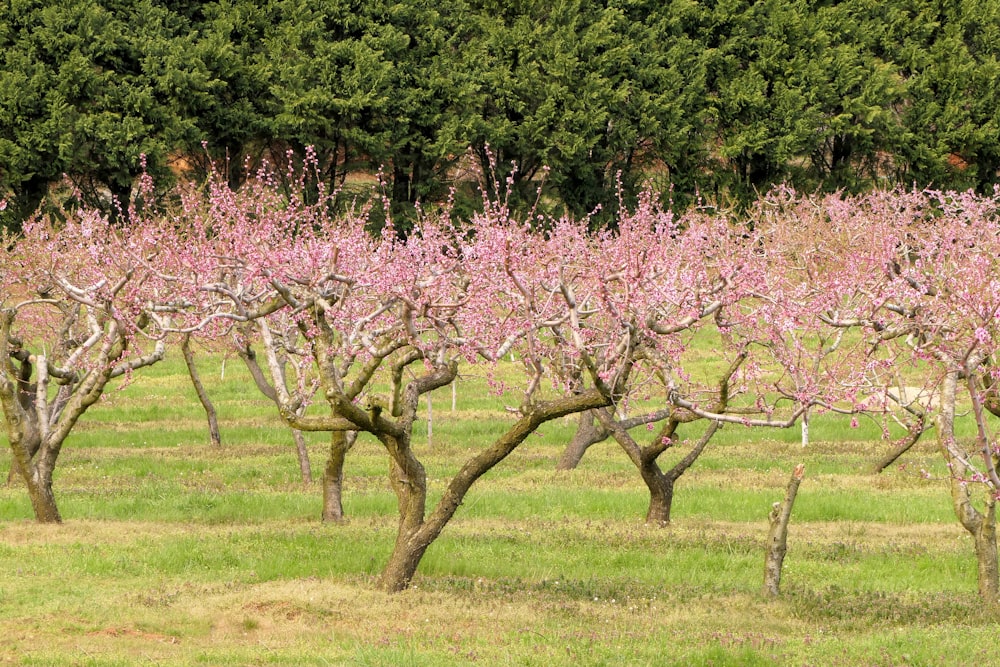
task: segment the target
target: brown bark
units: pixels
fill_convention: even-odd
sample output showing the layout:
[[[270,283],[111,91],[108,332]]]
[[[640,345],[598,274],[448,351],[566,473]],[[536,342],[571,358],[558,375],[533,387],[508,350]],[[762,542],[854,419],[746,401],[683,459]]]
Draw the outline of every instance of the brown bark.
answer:
[[[765,566],[763,592],[766,596],[775,597],[779,595],[783,561],[787,551],[787,529],[798,488],[804,475],[804,464],[798,464],[793,472],[786,491],[786,495],[783,501],[774,503],[769,517],[770,527],[767,552],[765,558]]]
[[[595,417],[591,411],[579,413],[577,429],[572,439],[563,452],[555,469],[562,471],[575,469],[579,464],[587,450],[593,445],[604,440],[609,436],[609,432],[595,423]]]
[[[11,472],[19,475],[25,484],[36,520],[40,523],[58,523],[62,521],[56,502],[52,486],[52,473],[64,435],[57,441],[42,442],[36,412],[23,410],[24,401],[18,398],[18,385],[4,377],[0,382],[0,399],[7,428],[7,435],[12,454]]]
[[[181,344],[181,348],[185,363],[190,377],[198,398],[206,414],[211,444],[215,446],[221,446],[221,437],[216,410],[202,382],[196,366],[193,353],[190,346],[190,335],[185,335]]]
[[[672,503],[676,481],[689,469],[701,454],[720,426],[719,422],[712,422],[707,430],[688,454],[665,473],[660,467],[657,459],[662,453],[673,446],[677,427],[682,420],[671,416],[648,445],[642,447],[628,432],[628,424],[616,420],[608,409],[595,410],[601,428],[607,430],[636,466],[649,492],[650,498],[646,516],[646,524],[664,527],[670,524]]]
[[[712,421],[703,435],[688,453],[669,470],[664,473],[659,466],[658,457],[676,443],[676,429],[680,424],[698,420],[698,416],[688,410],[670,408],[646,415],[618,421],[611,412],[605,409],[595,411],[601,427],[609,431],[637,467],[651,495],[646,517],[646,524],[664,527],[670,524],[673,497],[676,482],[694,463],[722,425],[721,421]],[[722,413],[728,409],[730,379],[746,358],[745,353],[738,356],[720,378],[717,399],[712,407],[715,412]],[[632,438],[628,431],[639,424],[667,420],[646,446],[641,446]]]
[[[437,536],[447,519],[442,522],[436,533],[426,519],[427,482],[425,469],[412,450],[411,438],[419,400],[422,395],[451,382],[457,374],[457,366],[453,364],[434,370],[410,382],[404,392],[397,387],[393,416],[398,418],[393,432],[375,432],[390,456],[390,483],[397,497],[399,520],[395,545],[380,578],[381,587],[390,592],[398,592],[408,587],[427,548]],[[402,373],[394,373],[394,377],[402,378]]]
[[[40,523],[61,523],[62,519],[57,506],[52,486],[52,471],[55,460],[52,456],[36,456],[41,443],[37,435],[37,430],[31,419],[18,419],[16,415],[7,417],[7,432],[12,454],[11,472],[16,471],[25,484],[36,520]],[[7,397],[3,395],[4,403]]]
[[[20,365],[16,369],[11,362],[6,365],[7,374],[12,381],[3,385],[3,392],[10,392],[16,403],[11,403],[9,409],[18,416],[18,423],[14,428],[19,431],[19,443],[27,452],[29,461],[34,458],[41,445],[41,437],[35,405],[37,384],[31,384],[31,380],[33,365],[29,354],[23,350],[17,350],[10,355],[12,359],[16,359]],[[29,470],[22,471],[18,456],[13,455],[8,473],[7,486],[13,486],[15,479],[22,478]],[[6,333],[7,320],[3,329]]]
[[[56,503],[52,485],[51,470],[42,470],[34,469],[30,475],[24,475],[25,480],[36,521],[40,523],[61,523],[62,519]]]
[[[655,461],[651,461],[649,465],[641,467],[640,472],[649,492],[649,502],[645,521],[647,525],[663,527],[670,525],[675,480],[662,473]]]
[[[295,444],[301,479],[303,485],[307,486],[311,484],[313,480],[311,464],[304,436],[300,430],[292,429],[293,440]]]
[[[925,426],[925,418],[922,414],[918,421],[911,425],[906,435],[896,442],[891,450],[877,462],[872,469],[872,474],[879,474],[891,465],[914,446],[926,429]]]
[[[957,385],[957,372],[951,371],[945,376],[941,397],[941,410],[938,416],[938,435],[941,452],[949,466],[951,477],[951,492],[954,510],[961,525],[973,536],[977,561],[977,576],[978,590],[982,599],[991,604],[996,603],[1000,597],[1000,575],[996,535],[996,516],[994,490],[986,487],[985,513],[978,510],[973,503],[968,480],[972,472],[963,453],[957,449],[954,434],[955,400]]]
[[[977,563],[977,578],[979,595],[985,602],[996,603],[1000,598],[1000,571],[998,571],[998,553],[996,529],[996,500],[992,492],[988,492],[986,502],[987,511],[974,534]]]
[[[268,382],[256,358],[256,354],[249,344],[236,346],[237,353],[243,361],[256,385],[261,393],[270,400],[277,403],[278,399],[277,395],[274,389]]]
[[[381,588],[390,592],[398,592],[408,587],[423,555],[458,509],[468,491],[476,480],[504,459],[542,424],[556,418],[607,405],[608,400],[599,390],[590,390],[576,395],[536,404],[525,410],[523,416],[504,434],[491,445],[466,462],[449,483],[436,507],[425,520],[424,515],[426,500],[426,477],[423,467],[412,455],[407,437],[380,437],[393,459],[391,480],[399,501],[400,520],[396,543],[380,579]]]
[[[40,448],[41,442],[36,428],[33,428],[26,433],[22,439],[22,445],[28,453],[29,461],[34,457]],[[12,456],[10,467],[8,472],[7,485],[9,487],[13,486],[17,479],[24,479],[24,473],[20,468],[18,457]]]
[[[432,536],[429,531],[420,530],[425,526],[425,516],[427,489],[426,484],[426,472],[422,465],[412,454],[404,455],[405,464],[401,465],[395,457],[391,465],[390,482],[397,496],[399,515],[399,521],[396,540],[393,550],[381,576],[381,586],[389,592],[398,592],[408,587],[427,548],[436,536]]]
[[[330,451],[323,477],[323,502],[322,521],[335,523],[344,521],[345,517],[342,502],[345,456],[356,440],[357,432],[336,431],[331,433],[331,444]]]
[[[722,425],[718,422],[712,422],[706,431],[688,454],[663,475],[659,490],[654,493],[654,489],[646,482],[651,494],[650,506],[646,518],[647,524],[663,526],[670,525],[674,487],[676,482],[693,464],[701,454],[714,435]],[[656,458],[651,458],[654,465]]]

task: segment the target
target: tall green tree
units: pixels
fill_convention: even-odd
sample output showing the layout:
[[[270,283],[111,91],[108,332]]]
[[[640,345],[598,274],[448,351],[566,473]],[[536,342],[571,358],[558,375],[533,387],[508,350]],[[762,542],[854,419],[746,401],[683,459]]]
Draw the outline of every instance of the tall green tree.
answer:
[[[414,203],[439,200],[445,197],[452,179],[450,173],[469,147],[472,122],[469,114],[474,84],[469,73],[461,64],[461,53],[470,39],[468,7],[463,0],[412,0],[408,2],[389,2],[385,8],[385,31],[397,37],[387,55],[394,65],[391,80],[391,111],[382,118],[389,136],[388,153],[383,156],[384,163],[391,166],[392,200],[406,212]]]
[[[333,185],[341,185],[349,172],[359,167],[370,168],[368,158],[382,154],[389,139],[387,132],[378,128],[378,119],[388,113],[392,92],[389,84],[393,64],[384,55],[393,37],[382,34],[377,23],[365,10],[365,3],[342,0],[313,1],[287,0],[276,4],[277,22],[268,32],[264,48],[263,73],[269,88],[273,140],[281,139],[300,153],[307,146],[313,147],[320,162],[323,178]]]
[[[197,35],[191,32],[187,19],[150,0],[136,3],[87,1],[64,3],[25,0],[6,3],[0,13],[0,170],[3,188],[15,196],[11,216],[23,216],[37,205],[50,183],[66,174],[86,201],[114,210],[110,200],[128,201],[133,180],[143,170],[141,156],[145,154],[150,170],[161,172],[173,147],[192,142],[198,126],[183,110],[190,100],[212,96],[219,85],[197,56]]]
[[[868,188],[892,175],[892,161],[885,156],[906,135],[896,110],[905,104],[906,82],[897,65],[877,48],[871,32],[877,9],[867,0],[840,2],[816,2],[812,0],[773,0],[710,3],[701,32],[709,63],[709,95],[714,152],[711,167],[717,193],[743,202],[782,180],[804,189],[844,189],[852,191]]]
[[[699,109],[704,81],[696,44],[683,33],[690,14],[697,11],[695,3],[673,2],[666,7],[644,2],[597,2],[590,0],[561,0],[557,2],[480,3],[476,40],[471,46],[469,68],[477,76],[476,131],[472,149],[489,187],[498,186],[504,196],[508,180],[516,203],[533,202],[542,168],[550,169],[546,179],[557,199],[571,212],[581,216],[602,208],[608,214],[617,207],[620,185],[627,197],[651,170],[665,166],[674,177],[692,161],[691,156],[700,150]]]
[[[282,129],[275,125],[272,83],[267,76],[268,54],[264,46],[267,33],[278,21],[278,15],[273,2],[258,2],[250,0],[219,0],[215,2],[191,2],[187,13],[191,21],[191,31],[198,35],[190,46],[190,56],[199,61],[214,83],[211,93],[183,97],[181,114],[194,120],[196,129],[182,148],[188,161],[209,158],[217,165],[226,165],[231,187],[237,187],[245,176],[245,160],[257,161],[269,149]],[[203,171],[214,167],[201,163]]]
[[[884,35],[883,49],[898,62],[907,82],[907,104],[898,111],[907,132],[905,139],[893,148],[901,179],[943,187],[986,189],[997,182],[1000,156],[1000,8],[994,3],[974,0],[962,0],[950,3],[924,1],[893,5]]]

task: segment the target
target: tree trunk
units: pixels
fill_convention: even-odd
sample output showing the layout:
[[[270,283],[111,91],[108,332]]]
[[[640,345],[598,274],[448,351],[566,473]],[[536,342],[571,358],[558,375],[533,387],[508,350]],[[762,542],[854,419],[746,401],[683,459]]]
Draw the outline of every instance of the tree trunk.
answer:
[[[12,450],[15,459],[16,467],[21,473],[22,478],[25,483],[37,523],[61,523],[62,519],[57,506],[52,486],[52,465],[44,460],[32,460],[28,458],[26,449],[16,443]]]
[[[380,582],[380,587],[387,592],[394,593],[402,591],[408,588],[423,556],[431,542],[419,539],[419,533],[406,535],[401,531],[397,538],[393,551],[381,575]]]
[[[380,586],[386,591],[397,592],[405,589],[410,583],[427,548],[438,536],[457,510],[472,484],[506,457],[542,424],[567,415],[607,405],[607,399],[596,389],[581,394],[536,404],[530,412],[524,415],[490,446],[480,451],[471,459],[467,461],[449,483],[430,516],[424,519],[427,492],[425,469],[412,454],[407,437],[397,438],[384,435],[378,435],[392,457],[391,482],[398,499],[400,520],[396,543],[380,580]]]
[[[61,516],[57,507],[52,487],[51,475],[46,477],[35,474],[30,476],[25,476],[30,499],[37,523],[45,524],[62,522]]]
[[[208,423],[211,444],[215,446],[221,446],[221,437],[216,410],[201,380],[194,360],[194,356],[190,346],[190,335],[185,335],[182,341],[181,349],[189,375],[199,400],[205,411]]]
[[[785,498],[781,503],[775,503],[770,514],[770,530],[768,540],[768,548],[765,559],[765,570],[763,591],[766,596],[775,597],[779,594],[780,584],[783,562],[787,549],[787,529],[798,488],[804,475],[804,464],[798,464],[794,470],[788,485]]]
[[[874,465],[872,470],[873,474],[879,474],[895,462],[900,457],[911,449],[916,443],[924,432],[924,423],[921,419],[921,421],[911,426],[908,433],[896,443],[892,450],[888,453]]]
[[[649,525],[664,527],[670,524],[675,480],[661,472],[655,459],[640,468],[640,473],[649,491],[650,498],[645,522]]]
[[[342,502],[344,465],[346,454],[353,445],[358,432],[333,431],[331,435],[331,444],[330,451],[323,477],[323,503],[322,522],[341,522],[345,519]]]
[[[301,478],[303,485],[307,485],[311,484],[313,480],[310,460],[304,436],[300,430],[292,429],[293,439],[295,443]]]
[[[974,538],[977,561],[977,577],[979,594],[984,601],[991,604],[997,603],[1000,593],[1000,573],[998,569],[998,554],[996,536],[996,519],[994,489],[986,488],[986,512],[982,513],[973,504],[968,480],[972,473],[961,452],[957,449],[954,434],[955,400],[957,384],[957,372],[951,371],[945,375],[941,395],[941,409],[938,415],[938,433],[940,449],[949,467],[951,477],[950,484],[954,510],[960,523]]]
[[[571,470],[576,468],[582,459],[586,451],[593,445],[604,440],[609,436],[609,432],[596,423],[592,411],[579,413],[577,429],[571,441],[563,452],[555,470]]]
[[[646,524],[664,527],[670,524],[672,503],[676,481],[690,468],[704,450],[708,443],[720,427],[720,422],[712,422],[709,427],[690,452],[665,473],[659,467],[658,458],[665,450],[673,446],[673,437],[679,422],[673,419],[669,420],[649,445],[642,447],[632,438],[619,422],[615,422],[609,412],[603,410],[598,412],[602,427],[607,429],[637,467],[650,495],[650,499],[646,517]]]
[[[987,491],[987,511],[974,535],[977,560],[978,590],[981,598],[986,602],[994,603],[1000,600],[1000,571],[998,571],[998,552],[996,530],[996,500],[991,491]]]
[[[18,440],[12,448],[12,457],[7,479],[7,486],[12,487],[17,479],[26,479],[31,473],[31,463],[41,447],[41,436],[36,414],[33,403],[24,398],[31,392],[18,391],[18,399],[25,407],[21,414],[19,426],[17,430],[18,435],[13,436]],[[20,464],[21,456],[14,450],[18,447],[22,448],[27,457],[25,461],[29,467],[23,470]]]
[[[342,468],[339,474],[335,473],[331,468],[332,459],[328,459],[328,463],[323,478],[323,498],[322,521],[326,523],[342,523],[345,519],[342,501],[343,487],[343,477]]]
[[[425,552],[434,537],[428,538],[424,531],[426,502],[426,473],[421,463],[413,456],[405,437],[398,444],[395,438],[386,437],[382,439],[390,452],[400,454],[398,459],[394,455],[391,464],[390,481],[397,495],[399,515],[399,526],[395,545],[381,576],[380,587],[389,592],[400,592],[408,587]]]
[[[36,519],[40,523],[61,523],[62,519],[57,506],[52,487],[52,472],[54,465],[54,456],[50,461],[40,453],[42,442],[35,412],[19,409],[9,383],[5,389],[2,399],[4,403],[4,416],[7,428],[7,436],[12,456],[8,480],[8,486],[12,483],[15,475],[19,476],[25,483]]]

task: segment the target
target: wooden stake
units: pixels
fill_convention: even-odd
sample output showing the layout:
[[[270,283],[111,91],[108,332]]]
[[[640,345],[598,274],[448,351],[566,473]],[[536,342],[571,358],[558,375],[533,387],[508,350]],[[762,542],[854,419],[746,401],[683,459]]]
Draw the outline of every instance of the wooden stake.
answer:
[[[779,593],[781,574],[783,562],[787,549],[787,529],[792,509],[799,485],[804,475],[804,464],[799,463],[794,470],[788,485],[784,501],[774,503],[770,515],[770,529],[768,541],[768,549],[766,554],[763,592],[765,596],[776,597]]]

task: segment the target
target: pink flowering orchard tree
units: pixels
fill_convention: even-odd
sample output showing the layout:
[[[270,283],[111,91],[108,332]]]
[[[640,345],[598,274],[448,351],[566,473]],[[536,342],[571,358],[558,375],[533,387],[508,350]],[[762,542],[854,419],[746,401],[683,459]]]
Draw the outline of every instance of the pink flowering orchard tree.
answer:
[[[777,246],[783,248],[788,272],[807,298],[802,301],[820,321],[816,326],[826,340],[837,341],[838,348],[853,337],[855,343],[836,355],[843,370],[833,373],[845,411],[879,420],[885,440],[889,438],[889,426],[895,422],[904,432],[873,465],[873,472],[881,472],[909,450],[930,427],[929,414],[934,394],[935,376],[920,372],[908,350],[895,344],[909,333],[908,325],[893,324],[885,311],[893,277],[890,270],[900,249],[899,205],[898,194],[876,193],[864,198],[842,198],[832,195],[819,200],[797,197],[791,192],[774,192],[765,205],[773,218],[769,223]]]
[[[949,468],[953,504],[960,523],[974,537],[978,566],[979,593],[991,603],[998,598],[998,579],[995,508],[1000,479],[997,475],[997,445],[986,415],[995,404],[998,331],[1000,256],[997,197],[977,197],[971,194],[924,192],[876,192],[861,198],[787,199],[780,205],[795,211],[802,239],[783,244],[803,268],[801,281],[822,287],[812,299],[822,320],[835,329],[858,328],[869,352],[852,363],[851,411],[884,412],[890,400],[903,405],[903,374],[923,373],[923,378],[916,381],[916,393],[935,396],[940,404],[936,417],[939,448]],[[972,444],[955,437],[956,404],[965,395],[978,433]],[[909,409],[914,418],[897,452],[911,445],[924,429],[930,402]],[[827,264],[802,258],[819,258],[829,256]]]
[[[455,513],[473,483],[501,461],[547,421],[607,404],[631,371],[634,333],[597,308],[598,285],[586,279],[594,253],[586,252],[585,226],[562,222],[544,237],[506,219],[498,208],[474,219],[465,233],[472,241],[455,238],[448,228],[427,221],[404,242],[382,241],[389,246],[377,253],[380,268],[390,277],[375,285],[366,271],[349,280],[352,293],[366,307],[339,332],[343,341],[361,340],[369,359],[353,382],[329,383],[337,374],[320,371],[332,413],[352,429],[371,433],[382,442],[391,459],[390,481],[399,499],[400,524],[395,547],[380,581],[388,591],[407,587],[425,551]],[[454,381],[461,360],[494,363],[514,349],[526,373],[515,421],[500,437],[468,459],[448,483],[438,504],[428,512],[426,474],[412,446],[413,425],[421,395]],[[592,378],[594,389],[563,392],[559,374],[569,367],[581,368]],[[389,391],[380,396],[371,391],[374,366],[384,366]],[[326,351],[337,337],[328,334],[318,349]],[[316,330],[322,332],[327,325],[316,317]],[[357,399],[361,390],[368,392],[361,405]],[[309,421],[292,422],[306,428]]]
[[[805,240],[777,197],[753,213],[753,226],[723,217],[689,213],[677,222],[649,203],[621,222],[619,234],[605,236],[599,256],[609,263],[630,268],[627,274],[613,265],[596,263],[595,273],[606,276],[628,275],[623,291],[603,290],[610,310],[630,312],[630,318],[643,333],[639,353],[649,377],[634,373],[626,397],[663,395],[663,407],[648,414],[622,419],[609,409],[596,410],[598,435],[611,434],[638,468],[651,493],[646,522],[663,525],[669,522],[674,486],[678,478],[693,464],[723,423],[744,427],[789,428],[805,420],[811,411],[859,412],[858,393],[865,384],[865,369],[871,358],[865,342],[824,320],[833,302],[842,311],[867,302],[852,283],[834,281],[827,251],[808,258],[800,250]],[[657,458],[677,443],[680,425],[700,421],[710,423],[690,451],[669,470],[661,471]],[[725,361],[706,375],[704,361],[692,362],[687,353],[693,336],[698,335],[702,346],[708,344]],[[631,427],[656,420],[663,423],[645,445]]]
[[[827,209],[790,191],[776,190],[760,202],[751,217],[758,236],[759,280],[751,307],[733,319],[740,319],[736,328],[749,345],[760,349],[764,354],[751,356],[759,370],[755,396],[772,395],[801,413],[804,446],[808,444],[808,418],[810,413],[827,411],[851,415],[882,416],[886,413],[887,376],[898,360],[879,348],[880,335],[864,337],[864,325],[880,307],[876,298],[885,279],[886,252],[882,237],[855,225],[849,203],[833,197],[824,199]]]
[[[597,234],[590,241],[590,281],[596,285],[601,309],[615,316],[623,327],[635,332],[634,368],[612,406],[596,409],[581,419],[578,431],[559,464],[562,469],[574,466],[588,445],[611,436],[635,465],[651,495],[645,522],[654,525],[669,525],[675,482],[691,467],[722,423],[717,419],[709,419],[709,426],[689,451],[668,470],[661,469],[660,456],[680,443],[679,426],[704,419],[677,402],[683,400],[719,415],[739,410],[730,403],[731,380],[746,358],[744,352],[729,345],[731,338],[725,334],[725,311],[739,301],[746,278],[744,233],[720,217],[691,213],[678,221],[647,195],[635,210],[621,215],[615,230]],[[728,360],[715,378],[692,377],[685,370],[693,338],[700,334],[703,343],[710,335],[716,350]],[[632,403],[651,406],[652,411],[632,416],[624,416]],[[632,429],[645,424],[649,434],[644,438]]]
[[[926,365],[932,378],[939,381],[940,409],[937,418],[939,448],[950,469],[952,501],[959,521],[974,538],[977,558],[979,593],[985,599],[994,603],[1000,595],[996,534],[996,503],[1000,488],[997,440],[987,415],[996,405],[996,365],[1000,342],[1000,196],[978,197],[968,193],[901,193],[892,200],[897,230],[895,254],[887,270],[892,279],[885,293],[883,309],[889,328],[900,333],[892,340]],[[961,394],[969,401],[977,435],[971,442],[961,442],[955,435],[956,404]]]
[[[162,359],[174,309],[171,302],[179,295],[147,265],[160,253],[156,246],[157,230],[141,221],[132,231],[117,229],[95,210],[63,211],[64,222],[54,221],[55,216],[39,216],[27,222],[22,233],[4,238],[0,317],[0,399],[15,471],[26,484],[36,519],[43,524],[62,521],[52,488],[54,468],[64,443],[79,419],[101,396],[109,382]]]
[[[666,427],[672,435],[679,423],[697,418],[688,413],[683,416],[671,407],[661,405],[649,413],[624,417],[630,401],[662,388],[664,375],[683,368],[681,360],[690,345],[690,339],[699,331],[715,324],[733,294],[731,278],[718,262],[720,246],[726,246],[729,252],[739,247],[730,243],[735,229],[699,214],[689,214],[679,222],[648,193],[634,211],[624,213],[617,222],[616,229],[595,235],[593,241],[597,246],[592,280],[602,284],[600,295],[604,303],[641,334],[640,341],[648,362],[658,366],[659,376],[641,377],[636,373],[616,409],[581,413],[575,435],[564,451],[557,465],[557,470],[569,470],[576,467],[589,447],[614,435],[640,469],[655,463],[657,456],[675,443],[672,437],[655,437],[658,453],[646,452],[627,434],[630,429],[667,420],[675,423]],[[658,479],[662,476],[649,470],[649,477]],[[737,365],[725,376],[731,376]]]
[[[399,524],[396,544],[381,577],[381,586],[394,592],[408,586],[424,553],[458,509],[472,484],[506,457],[543,424],[554,419],[609,404],[627,382],[637,357],[637,330],[618,314],[609,312],[601,298],[602,283],[593,274],[598,248],[587,235],[585,224],[558,220],[544,235],[510,219],[504,206],[491,206],[457,231],[446,218],[422,220],[404,241],[388,229],[378,239],[365,232],[363,215],[331,216],[286,202],[283,210],[294,213],[282,218],[257,215],[246,225],[223,204],[210,223],[212,252],[202,250],[184,258],[186,275],[220,276],[201,304],[208,318],[227,300],[224,310],[255,325],[281,415],[290,426],[307,431],[369,432],[383,444],[390,461],[390,483],[398,498]],[[413,444],[413,429],[421,397],[454,381],[461,363],[493,364],[513,351],[526,371],[514,422],[505,433],[467,460],[447,485],[436,507],[427,508],[428,481]],[[298,378],[315,378],[327,409],[307,409],[286,370],[294,365]],[[584,389],[563,379],[566,373],[589,376],[592,389]],[[494,382],[497,391],[515,391]],[[293,324],[299,336],[286,335]]]
[[[280,178],[266,166],[253,174],[239,190],[232,190],[225,178],[216,173],[203,184],[185,184],[177,190],[178,202],[170,211],[170,224],[175,233],[161,271],[185,283],[196,296],[189,306],[203,318],[192,334],[206,342],[233,349],[246,366],[256,386],[271,402],[279,399],[270,373],[262,368],[260,356],[260,326],[257,320],[265,314],[273,315],[268,333],[279,342],[278,371],[297,411],[304,412],[320,387],[310,367],[311,352],[300,344],[302,316],[281,311],[287,306],[272,288],[270,266],[295,261],[293,241],[299,229],[310,229],[313,224],[329,224],[331,197],[322,190],[311,203],[305,200],[302,174],[288,173]],[[344,456],[354,436],[334,431],[323,480],[323,521],[343,520],[341,494]],[[304,483],[312,481],[312,469],[302,432],[292,428],[301,477]],[[278,182],[299,183],[298,195],[285,196]]]

